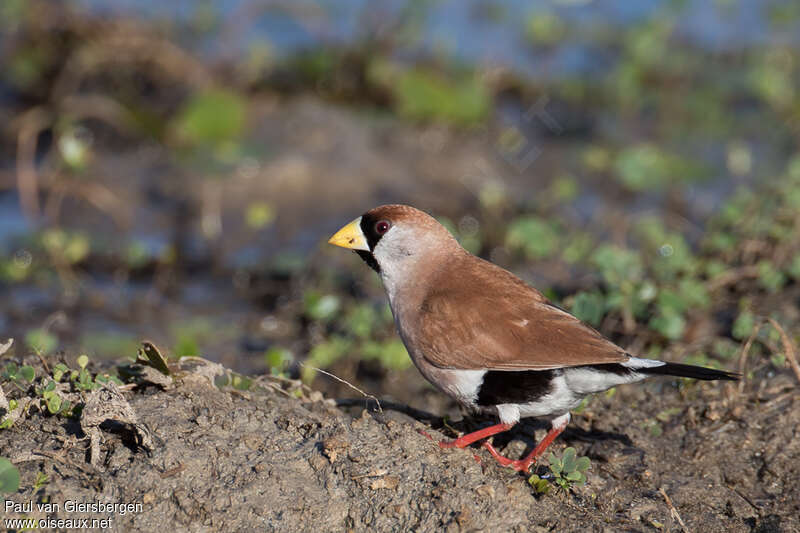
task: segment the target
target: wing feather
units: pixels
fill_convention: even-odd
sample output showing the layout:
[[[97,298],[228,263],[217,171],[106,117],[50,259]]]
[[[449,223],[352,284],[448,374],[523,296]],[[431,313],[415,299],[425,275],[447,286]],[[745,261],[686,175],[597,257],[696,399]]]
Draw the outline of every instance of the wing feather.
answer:
[[[459,279],[447,278],[438,279],[426,296],[420,308],[417,341],[424,356],[430,363],[442,368],[507,370],[540,370],[583,365],[623,362],[629,359],[625,351],[573,316],[548,302],[541,293],[507,271],[483,260],[459,270]]]

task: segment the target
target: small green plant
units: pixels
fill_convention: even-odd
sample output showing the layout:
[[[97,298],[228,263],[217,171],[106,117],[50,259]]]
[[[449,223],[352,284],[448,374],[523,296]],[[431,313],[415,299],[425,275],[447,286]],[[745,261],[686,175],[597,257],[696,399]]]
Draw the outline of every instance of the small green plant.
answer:
[[[53,378],[56,382],[60,382],[62,378],[69,373],[69,369],[64,363],[59,363],[54,366],[52,374],[53,374]]]
[[[73,387],[79,391],[89,391],[101,388],[103,384],[112,381],[118,385],[123,385],[122,381],[115,376],[111,376],[107,374],[97,374],[93,376],[87,368],[89,361],[88,355],[83,354],[78,357],[76,361],[80,369],[78,370],[71,370],[65,365],[57,365],[54,369],[53,374],[54,380],[57,376],[60,378],[64,376],[69,372],[69,378],[72,383]]]
[[[0,429],[7,429],[12,426],[14,421],[12,417],[8,415],[4,420],[0,421]],[[19,406],[18,400],[12,399],[7,401],[9,405],[6,413],[10,415],[14,410],[16,410]]]
[[[0,375],[4,379],[10,382],[23,391],[27,388],[20,383],[23,382],[31,383],[35,377],[35,371],[33,367],[29,365],[18,366],[15,362],[9,362],[5,367]]]
[[[565,449],[560,459],[551,452],[548,457],[549,464],[552,475],[552,482],[560,487],[564,491],[570,490],[574,485],[582,485],[586,483],[586,472],[591,466],[589,458],[584,456],[578,458],[575,448],[571,447]],[[546,480],[534,475],[529,478],[529,483],[533,486],[537,493],[545,493],[550,490],[545,486]]]
[[[88,364],[88,356],[82,355],[77,358],[77,362],[81,370],[71,370],[70,380],[72,381],[75,388],[81,391],[89,391],[100,387],[101,385],[97,384],[86,367]]]
[[[35,480],[34,485],[34,492],[38,491],[39,489],[43,487],[48,483],[49,483],[49,479],[47,475],[43,471],[39,471]]]
[[[41,396],[44,406],[50,414],[57,415],[69,416],[71,406],[69,400],[62,398],[56,388],[56,382],[51,379],[43,387],[37,387],[37,395]]]

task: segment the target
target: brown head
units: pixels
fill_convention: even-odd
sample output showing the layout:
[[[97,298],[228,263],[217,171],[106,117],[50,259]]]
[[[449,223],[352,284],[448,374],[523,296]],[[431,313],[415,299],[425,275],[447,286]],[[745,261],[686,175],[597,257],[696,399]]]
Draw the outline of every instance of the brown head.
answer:
[[[368,211],[337,232],[328,242],[332,244],[354,250],[374,269],[379,272],[391,297],[391,289],[419,279],[423,272],[437,267],[441,262],[458,254],[466,253],[447,229],[428,214],[407,205],[392,204],[379,206]]]

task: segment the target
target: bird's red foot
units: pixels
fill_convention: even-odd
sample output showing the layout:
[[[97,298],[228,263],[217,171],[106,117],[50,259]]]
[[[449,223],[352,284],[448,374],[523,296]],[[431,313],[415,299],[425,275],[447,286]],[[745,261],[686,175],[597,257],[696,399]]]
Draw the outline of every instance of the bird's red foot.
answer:
[[[452,441],[440,441],[439,444],[440,448],[463,448],[473,443],[496,434],[509,430],[514,424],[505,424],[501,423],[470,433],[464,435]]]
[[[518,460],[512,460],[500,454],[487,439],[482,445],[498,462],[502,466],[514,468],[517,471],[528,472],[530,468],[545,451],[558,435],[563,432],[566,427],[568,418],[561,423],[551,429],[548,433],[529,455],[522,459]]]
[[[488,440],[482,443],[482,445],[498,462],[501,466],[510,467],[517,471],[522,471],[527,473],[529,470],[531,465],[535,463],[538,458],[530,455],[524,459],[518,460],[513,460],[504,456],[498,452]]]

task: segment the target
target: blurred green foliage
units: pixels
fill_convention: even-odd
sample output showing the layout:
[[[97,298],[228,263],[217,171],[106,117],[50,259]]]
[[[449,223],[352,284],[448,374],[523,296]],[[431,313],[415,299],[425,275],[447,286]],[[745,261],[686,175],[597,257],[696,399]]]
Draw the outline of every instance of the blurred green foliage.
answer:
[[[450,76],[431,69],[406,67],[381,59],[376,59],[370,65],[367,72],[368,79],[377,86],[382,87],[392,95],[395,108],[400,115],[417,120],[434,120],[463,125],[475,124],[484,120],[489,113],[491,95],[476,73],[457,74]]]
[[[688,356],[708,364],[730,360],[741,343],[757,332],[755,349],[771,349],[773,365],[783,364],[771,327],[761,328],[763,315],[792,315],[774,302],[800,283],[800,155],[795,141],[800,122],[800,57],[791,43],[768,40],[744,44],[734,54],[703,48],[681,34],[686,2],[667,2],[639,22],[583,24],[557,5],[513,16],[513,8],[493,3],[483,7],[488,21],[517,36],[525,53],[572,57],[577,48],[601,52],[602,68],[584,74],[550,72],[549,61],[532,75],[476,60],[471,64],[449,51],[446,42],[428,57],[418,47],[430,5],[426,2],[410,2],[384,34],[369,35],[351,45],[311,46],[283,57],[273,42],[259,38],[238,56],[213,62],[194,59],[189,43],[193,35],[214,38],[225,22],[206,3],[193,12],[186,25],[150,31],[145,25],[125,28],[155,48],[127,48],[123,57],[107,57],[114,26],[63,2],[64,12],[38,1],[6,0],[0,4],[0,32],[7,41],[0,81],[12,96],[2,102],[11,147],[19,138],[23,117],[41,117],[34,167],[42,173],[37,198],[57,198],[49,206],[46,220],[0,253],[0,284],[69,289],[73,297],[96,267],[124,284],[132,275],[173,289],[179,276],[194,267],[185,250],[196,245],[196,227],[163,246],[132,236],[105,242],[84,226],[57,217],[59,202],[70,200],[113,216],[119,203],[108,203],[108,167],[100,164],[101,150],[117,152],[121,146],[144,147],[155,142],[176,166],[157,173],[146,192],[167,201],[170,211],[186,202],[186,212],[202,212],[185,224],[202,226],[201,235],[220,237],[205,209],[214,204],[214,190],[190,197],[172,177],[185,172],[191,179],[234,176],[247,153],[260,161],[274,157],[270,147],[249,136],[250,114],[264,99],[280,105],[299,93],[355,107],[363,116],[390,113],[415,122],[443,124],[449,139],[469,131],[502,158],[530,145],[533,140],[560,155],[554,179],[544,179],[536,165],[511,175],[536,191],[518,196],[509,192],[501,176],[484,175],[471,187],[476,205],[451,206],[461,219],[441,219],[466,249],[490,258],[507,259],[512,270],[522,263],[559,269],[559,284],[541,289],[571,312],[624,343],[638,336],[646,353],[658,353],[672,343],[697,343],[695,328],[711,322],[711,337]],[[269,305],[285,319],[302,324],[295,343],[283,338],[264,354],[264,363],[278,373],[307,356],[312,365],[327,367],[346,358],[378,360],[385,368],[406,368],[410,364],[386,309],[365,301],[349,282],[323,282],[329,269],[316,267],[311,254],[276,251],[267,264],[239,274],[257,279],[263,267],[282,296]],[[212,321],[179,321],[167,326],[176,355],[198,354],[218,336]],[[246,198],[235,217],[255,234],[272,226],[283,208],[280,198]],[[132,351],[133,339],[127,334],[104,333],[77,335],[87,352],[123,354]],[[711,180],[715,215],[699,221],[685,212],[700,180]],[[608,189],[617,208],[625,211],[624,221],[596,219],[586,200]],[[60,338],[41,326],[24,330],[27,349],[52,354]],[[791,3],[768,5],[768,22],[778,29],[792,27],[800,13]],[[540,100],[558,104],[547,108],[559,126],[541,135],[527,115]],[[223,247],[208,245],[212,275],[231,275]],[[81,115],[73,99],[90,93],[100,97]],[[98,132],[114,129],[113,143],[101,144]],[[734,2],[721,2],[715,10],[734,10]],[[747,184],[722,201],[734,184]],[[586,120],[575,129],[571,114]]]
[[[557,43],[564,38],[567,30],[565,22],[554,12],[545,10],[532,13],[527,20],[525,27],[525,34],[531,43],[538,45],[552,45]]]
[[[534,216],[526,216],[515,219],[511,224],[506,234],[506,245],[512,249],[521,250],[528,259],[542,259],[551,256],[556,250],[559,244],[559,231],[556,225],[546,219]]]
[[[341,310],[340,300],[336,298],[336,304],[324,304],[325,309],[320,309],[321,303],[325,301],[325,297],[314,291],[307,291],[305,299],[307,303],[306,314],[314,322],[326,325],[327,334],[324,339],[311,347],[307,360],[310,365],[322,368],[329,367],[339,360],[346,358],[353,360],[376,360],[385,368],[391,370],[402,370],[411,367],[411,361],[403,344],[395,335],[391,312],[387,306],[378,307],[363,302],[351,301]],[[315,375],[313,368],[304,367],[302,373],[304,380],[311,381]],[[270,351],[271,357],[276,358],[275,352]]]
[[[246,103],[242,97],[233,91],[224,89],[214,89],[196,93],[188,101],[175,119],[175,127],[179,137],[188,142],[200,145],[219,146],[224,143],[236,140],[243,134],[245,121]]]

